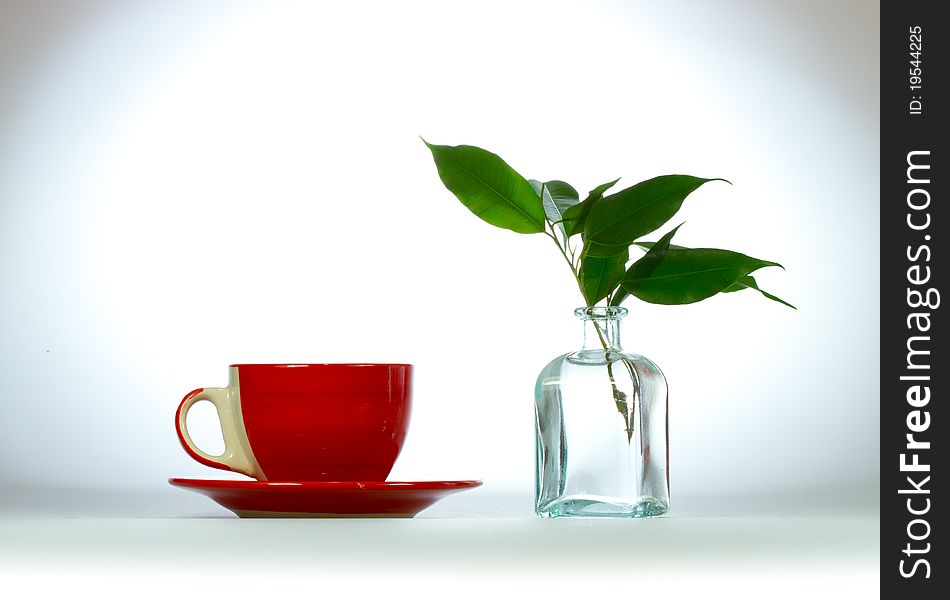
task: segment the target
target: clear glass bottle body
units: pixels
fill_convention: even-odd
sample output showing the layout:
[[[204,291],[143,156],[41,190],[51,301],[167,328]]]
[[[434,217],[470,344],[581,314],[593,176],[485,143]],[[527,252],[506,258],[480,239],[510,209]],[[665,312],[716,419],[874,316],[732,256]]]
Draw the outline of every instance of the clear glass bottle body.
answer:
[[[579,350],[556,358],[543,369],[537,380],[535,397],[537,446],[536,513],[543,517],[650,517],[665,514],[669,510],[667,386],[665,378],[659,368],[647,358],[623,351],[620,344],[620,321],[627,311],[620,307],[585,307],[574,312],[584,322],[584,343]]]

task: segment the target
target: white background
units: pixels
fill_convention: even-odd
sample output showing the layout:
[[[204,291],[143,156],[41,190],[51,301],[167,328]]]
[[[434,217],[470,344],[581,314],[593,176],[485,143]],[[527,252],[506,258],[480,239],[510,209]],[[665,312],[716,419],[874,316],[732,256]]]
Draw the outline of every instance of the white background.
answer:
[[[624,345],[657,361],[670,381],[673,505],[712,496],[776,505],[794,498],[836,498],[850,506],[876,509],[878,482],[878,22],[876,2],[696,2],[267,2],[0,2],[0,483],[10,486],[162,487],[167,476],[227,477],[191,461],[178,446],[171,420],[179,399],[190,388],[225,385],[229,362],[411,362],[418,365],[410,437],[390,479],[483,478],[488,491],[531,499],[534,460],[532,410],[533,379],[548,360],[577,346],[580,328],[571,311],[581,301],[561,258],[548,239],[493,228],[474,217],[443,188],[420,135],[433,143],[477,145],[492,149],[527,177],[568,180],[582,192],[622,175],[621,186],[667,172],[726,178],[735,184],[709,183],[686,200],[678,240],[683,245],[725,247],[784,264],[756,275],[762,286],[799,306],[797,313],[745,291],[682,308],[629,303]]]

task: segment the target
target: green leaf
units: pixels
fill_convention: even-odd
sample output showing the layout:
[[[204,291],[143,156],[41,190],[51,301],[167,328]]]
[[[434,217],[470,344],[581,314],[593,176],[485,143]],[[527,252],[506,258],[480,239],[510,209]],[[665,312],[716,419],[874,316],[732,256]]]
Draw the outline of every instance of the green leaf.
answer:
[[[609,302],[609,306],[618,306],[630,295],[621,284],[615,291]]]
[[[650,242],[637,244],[643,246],[649,244],[648,252],[634,263],[626,273],[625,278],[629,276],[639,278],[645,278],[652,274],[661,261],[665,258],[670,248],[675,247],[670,244],[671,239],[682,225],[682,223],[654,243]],[[629,292],[621,285],[615,293],[610,302],[610,306],[618,306],[629,296]]]
[[[543,209],[548,220],[555,224],[562,234],[565,241],[567,237],[563,223],[563,214],[565,210],[578,204],[578,195],[576,190],[566,182],[554,180],[543,183],[533,179],[528,181],[537,194],[541,197]]]
[[[632,295],[647,302],[659,304],[687,304],[701,301],[727,289],[743,277],[758,269],[769,266],[782,266],[777,263],[750,257],[740,253],[719,249],[697,248],[668,248],[666,255],[649,274],[630,269],[622,281],[623,288]]]
[[[583,232],[586,220],[594,204],[601,199],[604,193],[619,181],[619,178],[614,181],[602,184],[590,191],[586,199],[582,202],[565,211],[564,216],[564,223],[566,234],[570,237],[576,234]]]
[[[429,144],[423,140],[431,151],[442,182],[466,207],[483,220],[493,225],[520,233],[540,233],[544,231],[544,209],[540,200],[529,182],[495,154],[474,146],[446,146]]]
[[[565,182],[557,180],[553,180],[542,183],[536,180],[529,180],[529,181],[536,193],[540,194],[542,184],[545,189],[545,195],[542,201],[546,216],[553,223],[558,223],[563,221],[563,213],[569,208],[578,204],[579,200],[577,191],[569,184]]]
[[[670,241],[675,234],[682,225],[682,223],[661,237],[656,243],[649,242],[649,249],[647,253],[635,262],[625,274],[624,279],[630,278],[632,280],[649,278],[667,255],[671,246]],[[621,302],[629,296],[627,289],[622,284],[612,298],[610,304],[614,306],[619,306]]]
[[[797,310],[797,307],[786,301],[778,297],[759,288],[756,281],[753,276],[749,275],[739,279],[727,288],[723,290],[723,293],[729,293],[739,291],[750,288],[760,292],[764,296],[769,299],[785,305]],[[655,242],[636,242],[636,245],[644,248],[648,250],[654,246]],[[685,247],[670,244],[669,249],[685,249]],[[616,305],[620,305],[618,301]]]
[[[739,279],[733,284],[722,291],[725,293],[729,293],[739,291],[750,288],[760,292],[764,297],[797,310],[797,307],[759,288],[753,276],[749,275]]]
[[[621,253],[608,257],[587,256],[582,260],[580,276],[583,293],[588,305],[592,306],[609,295],[618,285],[624,276],[625,265],[629,257],[628,249],[624,249]]]
[[[584,225],[585,242],[590,245],[589,253],[600,255],[611,254],[613,248],[628,246],[640,237],[658,229],[678,211],[686,197],[703,184],[714,179],[705,179],[684,175],[666,175],[647,180],[603,198],[592,207]]]
[[[647,250],[651,249],[657,242],[645,242],[641,241],[636,243],[633,245],[639,246]],[[669,247],[671,249],[686,249],[686,247],[673,244],[670,244]]]
[[[741,278],[727,288],[723,290],[723,293],[730,293],[740,291],[752,287],[757,288],[756,283],[753,276],[749,275]]]

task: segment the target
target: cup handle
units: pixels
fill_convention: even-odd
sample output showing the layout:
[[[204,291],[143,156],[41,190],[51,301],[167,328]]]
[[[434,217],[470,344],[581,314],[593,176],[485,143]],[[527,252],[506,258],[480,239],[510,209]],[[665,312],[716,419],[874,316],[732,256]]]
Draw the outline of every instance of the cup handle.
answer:
[[[177,409],[175,423],[178,436],[184,450],[196,461],[210,467],[242,473],[258,479],[265,479],[251,451],[244,432],[238,430],[240,417],[234,406],[235,396],[231,394],[229,388],[200,388],[187,393]],[[192,406],[199,401],[209,401],[215,406],[222,432],[225,448],[224,452],[219,456],[209,455],[195,445],[187,429],[187,415]]]

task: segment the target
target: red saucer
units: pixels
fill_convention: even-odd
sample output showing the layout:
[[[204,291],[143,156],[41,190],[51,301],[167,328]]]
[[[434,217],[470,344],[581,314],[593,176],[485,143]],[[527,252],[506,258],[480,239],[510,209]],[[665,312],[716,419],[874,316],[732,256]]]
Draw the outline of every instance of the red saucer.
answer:
[[[359,517],[410,518],[449,494],[480,486],[482,481],[372,482],[285,482],[189,479],[185,478],[170,478],[171,485],[203,494],[241,517],[327,517],[350,518]]]

